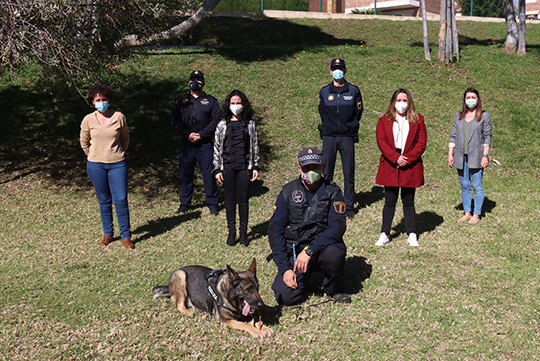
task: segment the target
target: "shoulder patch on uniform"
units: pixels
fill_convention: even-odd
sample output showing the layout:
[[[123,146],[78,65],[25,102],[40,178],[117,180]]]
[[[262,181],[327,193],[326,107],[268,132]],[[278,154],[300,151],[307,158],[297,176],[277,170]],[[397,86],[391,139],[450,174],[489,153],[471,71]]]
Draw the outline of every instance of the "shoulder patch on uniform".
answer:
[[[346,206],[344,202],[342,201],[335,201],[333,204],[334,209],[336,213],[341,214],[345,214],[346,210]]]
[[[294,203],[301,203],[304,199],[304,193],[300,190],[295,190],[292,194],[292,199]]]
[[[360,100],[357,104],[357,108],[360,109],[364,108],[363,107],[363,105],[361,101]]]

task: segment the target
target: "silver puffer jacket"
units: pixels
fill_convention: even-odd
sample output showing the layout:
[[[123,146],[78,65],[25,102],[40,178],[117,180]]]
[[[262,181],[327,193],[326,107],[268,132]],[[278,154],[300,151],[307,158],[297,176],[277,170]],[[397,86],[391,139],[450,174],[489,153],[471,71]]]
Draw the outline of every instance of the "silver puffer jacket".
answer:
[[[215,133],[213,160],[214,169],[212,173],[216,174],[223,171],[223,157],[224,141],[227,128],[227,123],[225,119],[223,119],[218,122]],[[259,150],[257,134],[256,125],[254,120],[249,120],[248,124],[249,144],[249,148],[247,154],[247,169],[252,170],[254,169],[259,170]]]

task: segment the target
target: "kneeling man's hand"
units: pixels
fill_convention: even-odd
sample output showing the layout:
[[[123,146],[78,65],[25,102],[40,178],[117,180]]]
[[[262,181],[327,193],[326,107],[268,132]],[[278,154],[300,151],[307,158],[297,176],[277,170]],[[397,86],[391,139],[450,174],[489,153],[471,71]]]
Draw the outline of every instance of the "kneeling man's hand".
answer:
[[[297,286],[296,276],[295,272],[292,270],[287,270],[283,275],[283,280],[286,285],[290,288],[295,289],[299,286]]]
[[[301,274],[307,272],[309,262],[311,257],[304,251],[302,251],[298,256],[295,264],[293,270],[294,271],[298,270]]]

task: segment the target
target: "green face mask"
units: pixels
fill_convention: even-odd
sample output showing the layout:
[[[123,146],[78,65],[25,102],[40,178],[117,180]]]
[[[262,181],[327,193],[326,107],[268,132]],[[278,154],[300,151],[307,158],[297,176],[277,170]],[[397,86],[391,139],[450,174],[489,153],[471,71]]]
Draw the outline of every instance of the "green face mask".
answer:
[[[322,170],[320,169],[316,169],[318,170],[312,170],[305,173],[302,173],[302,179],[308,184],[312,184],[320,180],[322,176]]]

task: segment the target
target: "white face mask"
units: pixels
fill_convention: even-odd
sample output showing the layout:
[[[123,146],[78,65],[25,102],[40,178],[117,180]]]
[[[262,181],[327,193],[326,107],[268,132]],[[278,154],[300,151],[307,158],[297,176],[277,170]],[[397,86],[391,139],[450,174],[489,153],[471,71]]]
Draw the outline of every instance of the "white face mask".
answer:
[[[396,102],[395,105],[395,109],[396,109],[398,113],[402,114],[406,112],[407,108],[407,103],[405,102]]]
[[[466,106],[470,108],[474,108],[477,104],[477,100],[475,99],[467,99],[465,102]]]
[[[242,104],[232,104],[234,105],[230,105],[230,109],[232,113],[236,116],[237,116],[242,112],[244,108]]]

